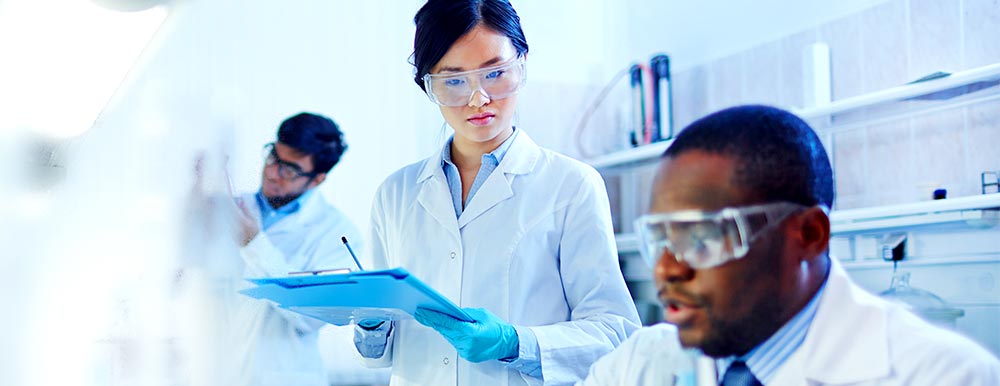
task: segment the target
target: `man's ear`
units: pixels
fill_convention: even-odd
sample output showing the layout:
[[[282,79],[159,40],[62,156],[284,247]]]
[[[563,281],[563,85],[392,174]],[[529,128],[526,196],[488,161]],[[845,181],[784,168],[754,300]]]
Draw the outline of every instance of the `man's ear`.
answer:
[[[320,173],[314,177],[310,183],[307,187],[309,189],[314,188],[320,184],[324,181],[326,176],[327,176],[327,173]]]
[[[830,220],[826,212],[819,207],[811,207],[798,215],[799,219],[798,223],[799,227],[797,231],[800,247],[803,251],[803,256],[810,259],[816,256],[822,255],[829,248],[830,232]]]

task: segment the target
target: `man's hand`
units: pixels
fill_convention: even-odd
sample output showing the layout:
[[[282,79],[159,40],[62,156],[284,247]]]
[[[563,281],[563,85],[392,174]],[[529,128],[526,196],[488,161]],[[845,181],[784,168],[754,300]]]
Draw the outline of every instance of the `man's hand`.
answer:
[[[248,244],[255,238],[259,231],[259,225],[257,221],[246,206],[242,199],[238,198],[234,198],[233,211],[236,217],[236,221],[238,225],[238,231],[237,240],[241,246],[245,246]]]
[[[259,233],[259,224],[255,217],[247,207],[243,200],[234,194],[231,180],[227,171],[223,170],[226,178],[228,197],[223,197],[206,186],[205,155],[200,153],[195,159],[194,172],[194,179],[191,192],[192,206],[192,213],[201,216],[203,223],[212,224],[214,219],[221,218],[225,219],[223,225],[227,232],[232,232],[234,240],[241,246],[246,246]]]

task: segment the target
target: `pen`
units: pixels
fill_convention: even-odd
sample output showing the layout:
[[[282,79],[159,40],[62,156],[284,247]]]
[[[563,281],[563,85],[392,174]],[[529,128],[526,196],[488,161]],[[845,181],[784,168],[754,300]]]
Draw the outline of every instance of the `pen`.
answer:
[[[353,250],[350,246],[346,238],[346,236],[342,236],[341,239],[343,243],[351,255],[358,267],[360,271],[364,270],[362,267]]]

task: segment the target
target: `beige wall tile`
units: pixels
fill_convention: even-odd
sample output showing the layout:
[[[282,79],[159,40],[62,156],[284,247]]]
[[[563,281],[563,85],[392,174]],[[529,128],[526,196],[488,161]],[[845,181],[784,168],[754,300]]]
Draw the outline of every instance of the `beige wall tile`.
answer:
[[[867,135],[864,129],[836,133],[834,137],[834,169],[837,195],[850,196],[860,195],[865,193],[867,154],[865,150]]]
[[[723,58],[710,63],[708,67],[709,71],[708,83],[709,87],[708,100],[709,112],[713,112],[728,107],[734,106],[740,104],[744,99],[743,93],[744,71],[744,55],[741,53]]]
[[[1000,62],[1000,0],[963,0],[964,10],[963,26],[964,30],[964,61],[965,68],[973,68]]]
[[[862,50],[861,23],[861,16],[856,14],[840,19],[819,27],[821,41],[827,42],[831,51],[831,62],[833,99],[837,100],[863,94],[862,77],[863,68],[862,63],[863,54]]]
[[[961,43],[961,1],[955,0],[910,0],[910,24],[909,33],[911,50],[910,55],[910,64],[907,79],[911,81],[939,70],[954,72],[962,69]]]
[[[965,117],[963,110],[950,110],[943,112],[920,116],[913,119],[916,178],[913,183],[920,191],[925,192],[936,186],[947,189],[949,192],[961,190],[960,185],[964,168],[965,149],[962,145],[962,135]]]
[[[966,166],[963,181],[976,187],[973,194],[981,194],[981,172],[986,171],[1000,171],[1000,100],[979,104],[968,108],[968,124],[966,134]]]
[[[871,8],[861,14],[862,22],[862,47],[863,57],[862,88],[863,92],[872,92],[900,85],[907,81],[907,43],[906,2],[901,0],[895,0]]]
[[[803,107],[804,81],[803,68],[805,51],[808,46],[819,41],[818,29],[812,28],[781,39],[782,48],[781,69],[781,83],[778,89],[780,95],[779,104],[784,107]]]
[[[528,86],[518,94],[519,107],[513,124],[529,133],[536,142],[545,147],[573,157],[584,159],[600,154],[621,150],[628,147],[626,128],[620,127],[615,117],[616,102],[621,100],[609,96],[603,103],[599,105],[581,129],[579,125],[585,111],[592,106],[593,100],[604,86],[599,84],[585,85],[556,82],[537,82],[533,83],[529,80]]]
[[[862,208],[866,206],[865,203],[865,197],[862,195],[840,195],[839,191],[835,198],[834,206],[833,210],[842,210]]]
[[[708,88],[707,71],[706,66],[699,66],[694,68],[673,74],[674,106],[674,116],[675,134],[679,132],[685,126],[708,113],[707,86]]]
[[[743,99],[745,103],[772,105],[779,105],[781,96],[777,92],[782,81],[783,66],[783,48],[781,39],[773,42],[755,47],[746,53]]]
[[[911,128],[908,119],[900,120],[881,125],[869,127],[867,131],[867,149],[869,164],[867,184],[864,189],[870,192],[884,192],[902,189],[910,185],[914,177],[914,155],[910,132]]]

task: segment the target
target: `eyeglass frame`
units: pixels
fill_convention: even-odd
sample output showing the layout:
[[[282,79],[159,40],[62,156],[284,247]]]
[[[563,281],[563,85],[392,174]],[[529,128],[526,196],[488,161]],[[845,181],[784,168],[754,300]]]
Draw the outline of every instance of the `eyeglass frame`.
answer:
[[[427,73],[421,78],[424,84],[425,93],[432,102],[441,106],[456,107],[467,105],[472,99],[476,92],[480,92],[487,96],[490,100],[501,100],[517,93],[526,82],[527,77],[526,72],[526,64],[523,55],[518,54],[515,58],[492,66],[470,70],[457,72],[439,73],[435,74]],[[513,68],[519,65],[521,68],[521,78],[512,92],[502,97],[496,98],[487,93],[481,84],[477,84],[478,87],[472,88],[468,98],[465,103],[457,105],[447,105],[441,102],[434,93],[432,83],[433,78],[447,78],[465,76],[477,73],[487,73],[505,68]]]
[[[278,156],[276,151],[275,142],[271,142],[263,145],[265,166],[266,167],[277,164],[278,168],[278,176],[284,180],[291,181],[301,177],[306,177],[313,178],[323,173],[311,172],[304,172],[299,165],[282,159]],[[294,174],[290,177],[286,176],[286,170],[290,170]]]
[[[785,221],[793,213],[814,207],[818,207],[828,214],[829,210],[824,205],[810,206],[784,201],[737,207],[727,207],[714,211],[692,210],[646,214],[636,219],[634,223],[639,244],[639,251],[645,261],[653,268],[662,257],[662,252],[657,256],[652,256],[651,246],[644,236],[643,231],[644,225],[652,222],[661,223],[667,221],[684,221],[688,222],[732,219],[736,226],[739,237],[742,241],[739,246],[731,245],[732,252],[730,256],[717,258],[714,262],[703,264],[694,264],[672,250],[669,245],[658,246],[659,250],[668,249],[678,262],[683,263],[695,269],[706,269],[720,266],[727,263],[744,258],[748,253],[752,243],[768,231]],[[764,225],[756,226],[748,220],[748,216],[764,214]]]

